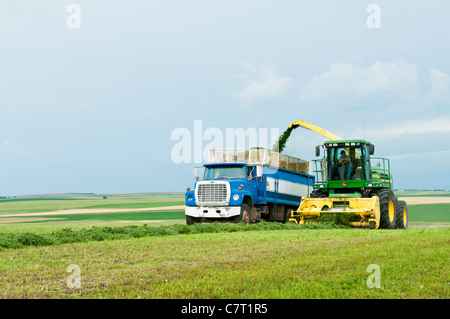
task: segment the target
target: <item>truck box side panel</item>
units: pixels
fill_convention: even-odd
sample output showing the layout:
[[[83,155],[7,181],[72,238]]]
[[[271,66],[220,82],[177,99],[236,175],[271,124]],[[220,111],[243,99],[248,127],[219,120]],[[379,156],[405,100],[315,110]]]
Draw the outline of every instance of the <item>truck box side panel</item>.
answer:
[[[263,171],[264,179],[266,184],[265,197],[257,200],[268,202],[276,202],[281,205],[298,206],[302,197],[307,197],[313,188],[314,180],[313,176],[274,167],[269,166],[265,166]]]

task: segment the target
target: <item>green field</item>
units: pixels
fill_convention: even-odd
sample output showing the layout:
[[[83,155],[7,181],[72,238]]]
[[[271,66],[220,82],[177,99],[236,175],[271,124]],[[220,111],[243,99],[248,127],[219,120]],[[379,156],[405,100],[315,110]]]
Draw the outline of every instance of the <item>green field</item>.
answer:
[[[72,209],[105,209],[110,208],[117,209],[121,209],[125,208],[130,209],[167,206],[178,205],[184,205],[184,195],[176,194],[144,194],[102,195],[90,194],[92,195],[66,194],[64,196],[54,197],[46,197],[14,198],[0,199],[0,216],[7,214],[15,214],[26,213],[45,212]],[[105,195],[107,198],[103,199]]]
[[[431,223],[450,224],[450,204],[428,204],[424,205],[409,205],[408,208],[409,221],[412,225],[417,224],[427,224]]]
[[[435,197],[450,197],[450,191],[422,191],[413,190],[409,191],[395,191],[395,195],[402,197],[426,197],[430,196]]]
[[[295,224],[263,223],[253,225],[233,224],[202,224],[191,226],[185,226],[183,210],[77,214],[53,216],[45,214],[39,217],[49,219],[40,221],[18,216],[13,223],[0,223],[0,298],[418,298],[450,298],[449,280],[450,204],[409,205],[410,228],[406,230],[379,230],[340,228],[333,224],[300,226]],[[72,209],[128,209],[183,205],[183,195],[143,194],[110,196],[106,199],[97,195],[73,195],[62,197],[7,200],[0,201],[0,222],[2,215]],[[369,288],[366,283],[368,276],[367,267],[372,264],[378,265],[381,270],[381,288]],[[81,288],[69,288],[67,266],[77,264],[80,269]]]
[[[74,214],[58,216],[46,215],[39,216],[42,218],[47,219],[53,222],[80,221],[80,222],[84,221],[88,222],[93,221],[140,221],[163,220],[185,220],[184,210],[175,210],[173,211],[162,211],[140,212],[109,213],[81,214]],[[37,220],[38,221],[30,221],[25,217],[18,217],[19,221],[15,223],[26,223],[28,224],[35,223],[48,223]],[[20,219],[26,220],[28,221],[20,222]]]

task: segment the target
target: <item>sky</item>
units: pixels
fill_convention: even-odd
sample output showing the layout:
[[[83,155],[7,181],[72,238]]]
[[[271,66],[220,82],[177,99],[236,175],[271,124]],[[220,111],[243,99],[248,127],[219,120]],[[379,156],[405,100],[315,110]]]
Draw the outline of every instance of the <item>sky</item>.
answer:
[[[342,138],[363,138],[375,144],[375,155],[390,158],[395,189],[450,189],[450,32],[450,1],[379,1],[207,0],[125,1],[0,0],[0,196],[58,193],[95,193],[182,192],[194,183],[193,168],[205,160],[198,152],[207,150],[211,137],[207,132],[220,133],[225,140],[227,129],[267,132],[268,145],[273,141],[272,131],[283,132],[293,120],[301,119],[330,131]],[[315,159],[314,147],[326,141],[322,135],[300,128],[293,131],[283,153],[309,160]],[[176,160],[181,144],[186,161]]]

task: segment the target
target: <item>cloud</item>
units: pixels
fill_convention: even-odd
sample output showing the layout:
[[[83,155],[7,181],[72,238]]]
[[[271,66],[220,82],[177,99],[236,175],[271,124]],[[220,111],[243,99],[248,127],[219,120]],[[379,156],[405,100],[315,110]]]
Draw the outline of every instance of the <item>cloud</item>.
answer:
[[[17,145],[6,139],[0,137],[0,150],[3,149],[8,151],[12,151],[15,152],[20,150],[20,149],[19,145]]]
[[[399,94],[405,96],[410,95],[419,82],[418,69],[416,65],[403,61],[387,63],[378,61],[368,67],[361,67],[346,63],[337,63],[330,66],[329,70],[319,75],[314,75],[307,84],[301,88],[299,99],[300,102],[309,102],[321,99],[348,98],[364,98],[382,94]]]
[[[430,69],[429,81],[431,82],[431,91],[427,101],[434,102],[450,102],[450,78],[448,74],[438,70],[434,69]]]
[[[392,155],[388,157],[392,160],[401,160],[414,157],[417,157],[423,160],[424,156],[428,156],[436,158],[448,158],[450,155],[450,150],[440,150],[438,151],[433,151],[414,153],[409,153],[393,155]]]
[[[421,119],[417,120],[405,121],[400,123],[398,122],[388,125],[384,125],[382,129],[378,128],[374,128],[367,131],[367,135],[375,137],[378,139],[390,139],[403,137],[411,135],[439,134],[450,134],[450,117],[440,117],[438,118],[431,119],[425,120]]]
[[[9,148],[11,144],[9,140],[1,139],[1,141],[2,145],[8,148]]]
[[[156,117],[155,112],[148,110],[147,110],[143,112],[143,116],[147,119],[151,120],[153,122],[157,122],[157,115]]]
[[[243,66],[249,73],[253,73],[256,79],[252,78],[248,80],[248,85],[240,92],[232,95],[234,98],[239,99],[241,103],[246,105],[253,104],[260,101],[277,98],[281,96],[284,92],[293,87],[294,80],[288,77],[279,75],[273,67],[265,65],[261,67],[261,72],[249,62],[245,62]]]

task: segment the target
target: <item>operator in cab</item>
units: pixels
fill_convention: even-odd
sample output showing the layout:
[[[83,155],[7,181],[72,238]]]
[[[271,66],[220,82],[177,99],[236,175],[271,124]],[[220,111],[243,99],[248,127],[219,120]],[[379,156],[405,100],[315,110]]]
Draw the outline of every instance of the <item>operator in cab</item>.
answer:
[[[341,156],[338,159],[337,163],[336,163],[338,167],[340,179],[343,181],[344,180],[349,180],[352,170],[351,162],[351,158],[348,156],[344,150],[343,149],[340,153]]]

